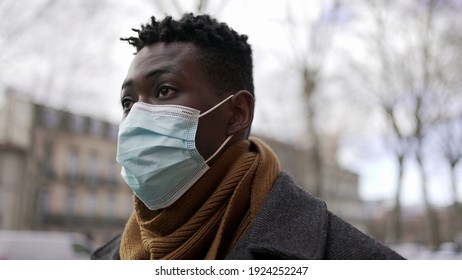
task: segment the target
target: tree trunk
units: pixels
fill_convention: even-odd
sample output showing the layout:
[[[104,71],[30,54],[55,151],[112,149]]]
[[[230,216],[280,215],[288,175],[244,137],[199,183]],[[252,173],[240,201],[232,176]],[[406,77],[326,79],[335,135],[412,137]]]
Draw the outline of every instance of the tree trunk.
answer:
[[[456,178],[456,165],[451,163],[450,170],[450,174],[452,190],[454,200],[451,209],[450,215],[449,231],[451,235],[452,240],[456,240],[456,238],[458,234],[462,234],[462,213],[461,206],[458,200],[458,192]]]
[[[401,197],[403,182],[402,184],[403,179],[404,167],[404,155],[398,155],[398,175],[396,185],[395,202],[393,211],[392,216],[392,231],[391,242],[396,243],[400,243],[402,238],[401,215],[401,200],[400,202]]]
[[[436,250],[439,246],[441,242],[440,238],[439,229],[439,224],[438,219],[434,210],[429,200],[428,187],[428,182],[427,175],[424,169],[423,160],[422,161],[421,151],[418,151],[416,157],[420,174],[421,180],[422,191],[424,202],[426,215],[427,235],[427,241],[429,246],[432,250]]]
[[[321,155],[321,149],[319,141],[319,137],[315,127],[314,114],[312,111],[312,108],[308,109],[309,117],[308,123],[309,127],[308,130],[312,145],[311,148],[312,151],[310,160],[313,167],[313,192],[316,197],[323,198],[323,163]]]
[[[313,185],[313,194],[317,197],[324,198],[323,195],[323,160],[321,154],[321,147],[319,141],[319,135],[316,126],[315,118],[316,112],[313,103],[313,97],[317,84],[317,71],[312,70],[305,66],[302,73],[303,83],[303,95],[305,99],[306,107],[308,115],[308,130],[307,130],[309,138],[311,141],[311,151],[310,163],[313,167],[312,177]]]

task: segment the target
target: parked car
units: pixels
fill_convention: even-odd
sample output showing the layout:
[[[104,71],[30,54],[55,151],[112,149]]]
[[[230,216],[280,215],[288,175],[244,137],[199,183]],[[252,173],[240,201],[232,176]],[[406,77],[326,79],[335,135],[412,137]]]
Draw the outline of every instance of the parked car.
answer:
[[[67,232],[28,231],[20,231],[0,230],[0,259],[21,260],[82,260],[89,259],[94,246],[91,240],[82,234]]]

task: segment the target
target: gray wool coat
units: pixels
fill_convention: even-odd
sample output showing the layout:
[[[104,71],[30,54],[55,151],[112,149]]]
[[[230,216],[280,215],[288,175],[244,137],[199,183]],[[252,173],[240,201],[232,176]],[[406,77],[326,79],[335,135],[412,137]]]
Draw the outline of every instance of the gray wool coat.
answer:
[[[247,260],[268,259],[309,260],[330,259],[335,260],[348,259],[367,260],[380,259],[385,260],[390,259],[403,259],[402,256],[358,230],[334,214],[328,211],[325,203],[302,190],[287,173],[282,172],[278,177],[267,199],[256,218],[226,259],[243,259]],[[92,259],[119,259],[120,234],[93,253]]]

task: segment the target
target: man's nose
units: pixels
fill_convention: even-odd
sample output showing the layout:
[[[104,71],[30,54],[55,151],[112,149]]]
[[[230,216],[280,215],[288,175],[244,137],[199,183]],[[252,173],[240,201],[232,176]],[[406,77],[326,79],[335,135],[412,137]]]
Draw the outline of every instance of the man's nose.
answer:
[[[150,95],[148,94],[139,94],[139,96],[138,101],[141,102],[151,104],[153,104],[153,101]]]

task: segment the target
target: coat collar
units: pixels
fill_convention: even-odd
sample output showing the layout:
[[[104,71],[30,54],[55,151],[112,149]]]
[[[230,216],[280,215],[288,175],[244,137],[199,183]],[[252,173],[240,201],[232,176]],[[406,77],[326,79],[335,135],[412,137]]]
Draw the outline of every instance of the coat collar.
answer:
[[[282,173],[276,181],[268,198],[256,218],[247,231],[230,254],[228,255],[227,259],[322,259],[326,243],[328,211],[325,203],[303,191],[286,173]]]

